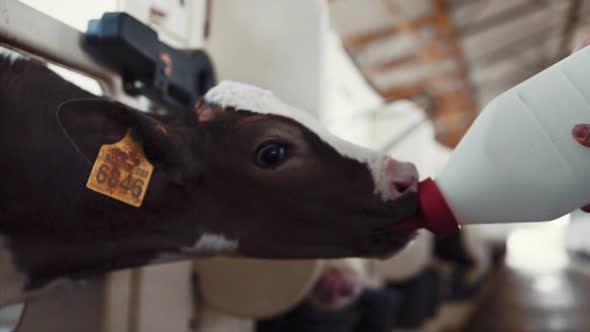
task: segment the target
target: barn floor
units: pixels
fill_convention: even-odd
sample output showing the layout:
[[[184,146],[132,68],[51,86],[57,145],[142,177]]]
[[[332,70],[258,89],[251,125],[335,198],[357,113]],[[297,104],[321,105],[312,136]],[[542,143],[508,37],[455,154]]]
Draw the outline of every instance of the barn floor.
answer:
[[[503,268],[499,274],[497,287],[489,294],[466,327],[465,332],[477,332],[496,331],[507,332],[586,331],[590,331],[590,273],[582,271],[580,267],[570,263],[560,268],[552,271],[538,272],[508,267]]]

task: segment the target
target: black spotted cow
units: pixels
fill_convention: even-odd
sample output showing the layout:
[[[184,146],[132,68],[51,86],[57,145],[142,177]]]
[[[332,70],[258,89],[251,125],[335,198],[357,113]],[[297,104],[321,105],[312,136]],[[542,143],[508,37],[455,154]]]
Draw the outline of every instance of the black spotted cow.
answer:
[[[204,255],[238,255],[267,258],[327,258],[351,256],[389,256],[401,248],[413,237],[412,233],[385,231],[388,227],[417,213],[416,171],[413,165],[396,161],[382,154],[355,146],[331,135],[308,113],[286,105],[269,91],[234,82],[224,82],[209,91],[193,112],[171,116],[158,116],[137,111],[111,100],[94,96],[66,81],[37,61],[0,56],[0,146],[2,183],[0,190],[0,305],[21,300],[38,290],[58,281],[79,279],[113,270]],[[140,208],[85,188],[101,146],[120,141],[129,132],[154,168]]]

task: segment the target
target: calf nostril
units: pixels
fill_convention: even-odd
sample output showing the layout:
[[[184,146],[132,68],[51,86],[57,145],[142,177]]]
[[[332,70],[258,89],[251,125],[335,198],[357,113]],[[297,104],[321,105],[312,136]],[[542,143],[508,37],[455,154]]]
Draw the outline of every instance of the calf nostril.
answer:
[[[347,284],[340,288],[338,294],[342,297],[347,297],[353,295],[354,291],[353,285]]]
[[[395,188],[399,193],[403,193],[407,191],[412,185],[415,181],[394,181],[393,183]]]
[[[391,176],[391,185],[397,193],[402,194],[410,190],[416,189],[417,186],[418,174],[416,167],[412,163],[398,162],[394,167],[390,168]]]

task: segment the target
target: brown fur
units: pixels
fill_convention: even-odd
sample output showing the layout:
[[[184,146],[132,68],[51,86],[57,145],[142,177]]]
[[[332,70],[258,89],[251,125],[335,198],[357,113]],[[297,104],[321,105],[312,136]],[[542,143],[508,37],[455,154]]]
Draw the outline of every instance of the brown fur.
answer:
[[[277,116],[262,116],[201,103],[196,111],[169,118],[157,117],[133,110],[104,98],[96,98],[64,80],[39,63],[26,60],[11,61],[0,56],[0,151],[3,161],[0,165],[3,183],[0,187],[0,235],[6,238],[17,265],[29,278],[28,289],[38,288],[60,277],[79,278],[112,270],[147,264],[162,253],[184,256],[179,248],[193,245],[204,233],[217,234],[239,241],[238,254],[257,257],[292,258],[363,256],[385,256],[394,253],[406,244],[411,234],[386,232],[387,226],[415,214],[417,209],[416,195],[409,192],[396,201],[384,202],[374,194],[374,186],[366,165],[343,157],[300,124]],[[120,140],[128,129],[132,129],[155,168],[143,206],[138,209],[86,189],[85,184],[99,147]],[[257,147],[269,140],[279,140],[289,146],[289,159],[276,170],[259,169],[253,161]]]

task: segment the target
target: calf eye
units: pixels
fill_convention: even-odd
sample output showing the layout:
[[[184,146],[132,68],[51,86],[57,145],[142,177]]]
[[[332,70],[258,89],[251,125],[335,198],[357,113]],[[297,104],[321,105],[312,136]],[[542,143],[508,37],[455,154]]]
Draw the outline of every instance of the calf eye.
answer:
[[[277,167],[282,161],[286,159],[287,154],[284,146],[278,143],[265,143],[259,147],[256,154],[256,163],[260,168],[269,169]]]

